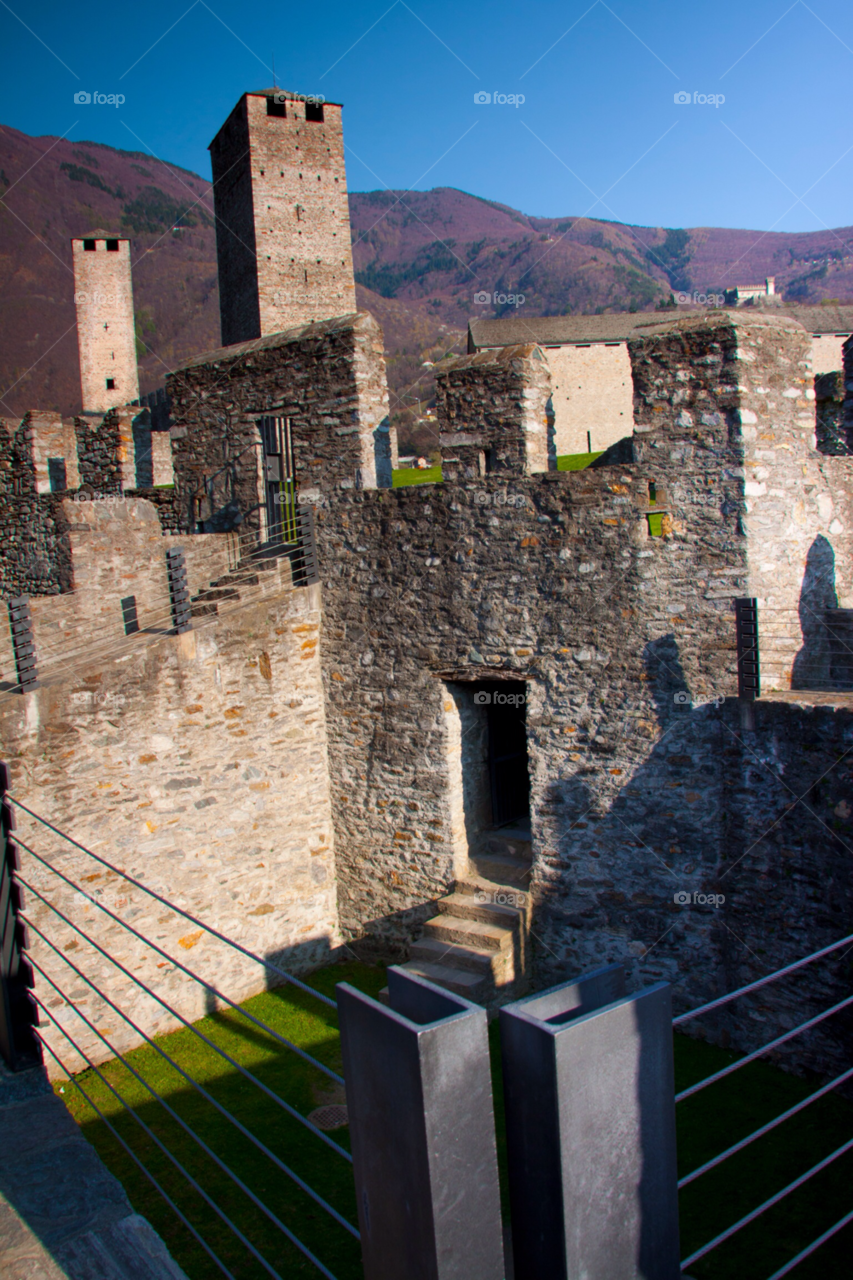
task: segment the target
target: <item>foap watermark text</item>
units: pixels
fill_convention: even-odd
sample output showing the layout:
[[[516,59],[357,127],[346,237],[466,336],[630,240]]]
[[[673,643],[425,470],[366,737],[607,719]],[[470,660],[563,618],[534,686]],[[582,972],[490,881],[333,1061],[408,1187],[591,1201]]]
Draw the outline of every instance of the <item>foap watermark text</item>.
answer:
[[[526,99],[524,94],[508,94],[496,92],[492,93],[485,91],[477,91],[474,95],[474,102],[478,105],[507,105],[517,107],[523,105]]]
[[[701,293],[697,291],[690,292],[680,291],[672,294],[677,305],[699,305],[713,307],[722,307],[725,302],[725,293]]]
[[[673,897],[674,903],[679,906],[688,906],[693,905],[713,907],[717,909],[726,902],[725,895],[721,894],[708,894],[697,891],[676,891]]]
[[[486,291],[479,291],[474,294],[473,300],[475,305],[509,305],[517,307],[523,305],[525,301],[525,295],[521,294],[507,294],[496,291],[493,293]]]
[[[718,108],[725,103],[725,96],[722,94],[706,94],[694,91],[692,95],[687,91],[676,91],[674,94],[674,103],[678,105],[709,105]]]
[[[495,692],[480,690],[474,693],[473,701],[475,705],[488,705],[521,706],[526,703],[526,693],[506,693],[499,690]]]
[[[74,93],[73,100],[76,105],[111,105],[117,108],[125,103],[126,100],[124,94],[104,94],[96,90],[91,93],[87,91],[80,90]]]

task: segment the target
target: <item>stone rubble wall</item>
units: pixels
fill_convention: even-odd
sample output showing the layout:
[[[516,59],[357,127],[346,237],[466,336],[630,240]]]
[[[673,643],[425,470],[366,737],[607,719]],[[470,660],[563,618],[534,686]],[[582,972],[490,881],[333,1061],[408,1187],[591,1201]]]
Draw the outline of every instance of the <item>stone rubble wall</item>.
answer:
[[[13,795],[73,838],[254,952],[295,973],[328,961],[339,940],[319,648],[320,612],[319,587],[287,592],[209,620],[182,636],[142,637],[121,656],[92,661],[26,695],[0,697],[0,755],[9,762]],[[19,812],[17,837],[79,886],[72,890],[24,849],[23,874],[31,884],[188,1019],[197,1019],[222,1002],[97,909],[100,902],[236,1001],[276,984],[263,970]],[[71,958],[150,1035],[172,1029],[177,1021],[30,894],[27,913],[59,950],[59,956],[33,932],[32,956],[121,1051],[140,1039],[64,962]],[[112,1055],[40,976],[35,987],[57,1021],[99,1062]],[[58,1030],[45,1031],[65,1062],[78,1070]]]
[[[853,439],[853,337],[844,343],[843,352],[844,399],[843,406],[843,427],[849,438]]]
[[[549,470],[549,408],[551,384],[547,362],[540,348],[529,344],[485,351],[444,361],[435,368],[437,415],[439,425],[443,473],[446,479],[470,479],[487,472],[531,473]],[[554,456],[551,438],[550,455]]]
[[[788,509],[805,500],[810,521],[830,480],[806,495],[791,488],[814,428],[803,369],[808,341],[796,324],[741,317],[670,322],[629,342],[635,393],[634,461],[575,473],[522,474],[517,454],[514,471],[390,492],[355,493],[318,513],[326,640],[323,648],[341,921],[344,931],[401,954],[458,874],[460,831],[458,786],[459,724],[453,713],[453,683],[498,675],[526,680],[533,839],[534,944],[540,985],[619,959],[631,968],[636,982],[670,979],[681,1010],[791,961],[835,936],[831,896],[838,891],[837,855],[817,840],[814,815],[795,807],[786,813],[786,846],[801,851],[800,874],[788,878],[763,848],[755,864],[745,830],[762,837],[783,769],[758,771],[742,738],[738,706],[733,600],[749,593],[764,556],[785,551],[748,484],[779,487]],[[444,421],[465,428],[486,418],[507,384],[484,381],[478,397],[468,368],[453,401],[445,390]],[[756,895],[768,865],[778,882],[778,915],[801,919],[826,906],[812,933],[767,930]],[[783,602],[797,595],[811,544],[805,523],[778,578]],[[711,1027],[708,1035],[752,1046],[761,1022],[746,1017]],[[740,827],[738,893],[724,884],[734,858],[727,814],[734,803]],[[802,712],[762,707],[762,715],[782,717],[794,751]],[[797,1002],[777,1006],[768,997],[764,1022],[781,1027]],[[806,481],[841,462],[810,455]],[[709,896],[722,894],[726,907],[709,905]],[[806,1062],[795,1045],[786,1061]],[[723,753],[738,751],[738,771]],[[776,467],[762,482],[756,468]]]
[[[388,427],[388,402],[382,331],[371,315],[361,313],[213,352],[188,363],[168,378],[168,393],[174,422],[173,449],[177,503],[187,512],[204,479],[232,461],[237,478],[235,526],[245,535],[262,533],[258,460],[259,433],[256,421],[265,414],[291,418],[297,485],[302,495],[319,504],[335,501],[345,491],[391,486],[391,467],[397,452],[395,433]]]
[[[71,590],[73,578],[67,526],[63,513],[62,496],[38,492],[36,467],[33,455],[31,417],[28,413],[21,423],[0,419],[0,527],[4,531],[0,543],[0,595],[6,598],[22,595],[52,595]]]
[[[122,495],[146,498],[156,506],[163,534],[188,533],[189,522],[183,518],[172,482],[171,443],[167,432],[152,435],[153,477],[155,487],[137,490],[134,425],[140,413],[135,406],[121,406],[98,417],[90,414],[65,423],[58,414],[32,410],[19,422],[0,420],[0,520],[5,534],[0,547],[0,593],[7,598],[14,595],[51,596],[73,590],[71,547],[67,534],[67,497],[121,501]],[[64,459],[67,489],[51,493],[48,459]]]
[[[831,372],[815,375],[814,386],[816,402],[816,446],[819,452],[829,455],[848,455],[853,452],[847,439],[843,423],[844,377],[843,372],[836,370]]]
[[[734,598],[758,595],[767,688],[824,678],[809,617],[849,600],[851,459],[816,453],[806,332],[784,316],[726,315],[663,320],[629,340],[635,410],[632,436],[582,473],[537,470],[530,429],[547,403],[547,370],[527,347],[501,360],[491,351],[439,369],[440,420],[446,449],[445,483],[398,489],[379,487],[376,459],[392,457],[380,329],[369,316],[349,317],[217,352],[191,362],[170,378],[177,501],[186,505],[200,478],[247,447],[255,460],[256,418],[268,412],[291,417],[300,493],[316,507],[322,602],[303,660],[323,679],[328,759],[310,767],[335,830],[336,899],[342,935],[401,956],[465,866],[466,825],[459,763],[471,752],[457,708],[458,685],[495,677],[526,681],[533,849],[533,943],[540,985],[561,981],[609,961],[625,962],[637,983],[669,979],[679,1010],[695,1006],[840,937],[850,905],[847,825],[846,713],[795,699],[757,705],[754,729],[742,723],[737,698]],[[265,635],[250,610],[277,607],[265,602],[189,636],[147,642],[123,667],[122,681],[151,653],[164,688],[186,680],[188,705],[216,708],[213,729],[235,715],[259,756],[268,738],[256,697],[266,666],[253,650]],[[712,1020],[706,1035],[749,1048],[845,989],[842,969],[828,965],[819,978]],[[115,777],[130,790],[143,754],[178,763],[202,783],[205,744],[195,715],[139,676],[149,707],[146,727],[174,744],[121,756]],[[45,804],[61,758],[76,766],[75,738],[47,737],[49,688],[17,701],[16,730],[53,744],[38,760]],[[228,703],[205,656],[204,673],[192,666],[209,639],[228,651],[232,676],[250,649],[259,667]],[[844,1058],[835,1022],[784,1060],[799,1066]],[[242,517],[234,538],[259,529],[257,464],[240,474]],[[68,819],[95,826],[114,781],[110,775]],[[192,852],[199,819],[176,814],[179,873]],[[157,777],[132,803],[167,806],[166,785]],[[291,787],[276,808],[290,823],[301,810],[301,792]],[[807,798],[812,763],[829,780]],[[104,727],[96,751],[112,750],[111,730]],[[165,721],[173,716],[187,736],[179,741]],[[491,469],[481,475],[479,454],[489,449]],[[56,723],[73,725],[63,705]]]
[[[63,420],[60,414],[51,412],[33,411],[25,415],[30,431],[31,450],[36,476],[36,489],[39,494],[51,493],[48,459],[62,459],[65,463],[67,490],[77,489],[79,482],[75,425],[73,420]]]

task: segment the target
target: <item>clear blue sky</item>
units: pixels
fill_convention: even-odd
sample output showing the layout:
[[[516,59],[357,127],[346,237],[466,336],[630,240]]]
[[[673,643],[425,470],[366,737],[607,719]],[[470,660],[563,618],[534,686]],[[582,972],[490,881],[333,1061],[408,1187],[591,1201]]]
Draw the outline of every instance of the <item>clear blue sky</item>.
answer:
[[[232,0],[153,0],[134,5],[92,0],[85,5],[0,0],[0,46],[3,50],[0,121],[32,134],[56,134],[150,152],[210,177],[207,145],[243,90],[269,85],[273,55],[279,85],[343,102],[349,189],[457,187],[540,216],[585,214],[638,224],[809,230],[853,224],[853,126],[849,105],[853,71],[853,4],[848,0],[680,0],[558,3],[554,0],[439,0],[237,4]],[[73,103],[78,90],[125,96],[122,106]],[[475,102],[477,93],[525,96],[523,105]],[[694,94],[725,96],[720,105],[692,101]],[[689,103],[675,103],[676,92],[690,95]]]

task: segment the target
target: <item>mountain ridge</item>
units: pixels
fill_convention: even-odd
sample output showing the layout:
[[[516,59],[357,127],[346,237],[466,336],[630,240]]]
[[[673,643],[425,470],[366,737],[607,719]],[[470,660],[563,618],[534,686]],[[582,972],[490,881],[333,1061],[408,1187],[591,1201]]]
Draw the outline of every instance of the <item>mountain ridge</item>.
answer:
[[[594,314],[623,310],[653,310],[677,291],[707,293],[776,276],[777,290],[789,301],[853,300],[853,227],[816,232],[757,232],[746,229],[646,227],[584,217],[541,217],[451,186],[423,191],[349,193],[358,306],[373,312],[384,328],[393,414],[412,444],[425,448],[429,440],[411,429],[434,394],[430,364],[450,351],[463,351],[467,322],[472,316]],[[68,415],[80,410],[70,238],[99,225],[131,238],[141,389],[154,390],[177,362],[220,345],[214,217],[210,181],[182,167],[96,142],[32,136],[0,126],[0,413],[15,418],[31,408],[52,409]]]

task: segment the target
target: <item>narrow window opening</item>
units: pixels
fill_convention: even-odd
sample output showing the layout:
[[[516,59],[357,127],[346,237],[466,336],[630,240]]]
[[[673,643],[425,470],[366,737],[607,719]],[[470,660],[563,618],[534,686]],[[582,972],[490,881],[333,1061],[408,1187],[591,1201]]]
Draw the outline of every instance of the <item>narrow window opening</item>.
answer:
[[[106,247],[107,251],[118,252],[119,248],[119,243],[118,239],[108,239],[106,242]]]
[[[324,106],[320,103],[312,103],[306,102],[305,111],[305,118],[307,122],[323,122],[324,118]]]
[[[106,390],[115,390],[115,378],[106,378]]]
[[[47,462],[48,470],[49,487],[51,492],[61,492],[67,490],[66,463],[64,458],[48,458]]]
[[[140,630],[139,626],[137,608],[137,603],[135,594],[121,599],[120,603],[122,611],[125,634],[128,635],[136,633]]]
[[[286,118],[286,104],[284,100],[278,102],[275,97],[267,97],[266,101],[267,105],[267,115],[273,117]]]
[[[650,480],[648,484],[649,498],[650,504],[656,504],[657,498],[657,490],[656,483]]]
[[[84,251],[96,251],[96,241],[93,239],[84,239],[83,246],[84,244]]]

